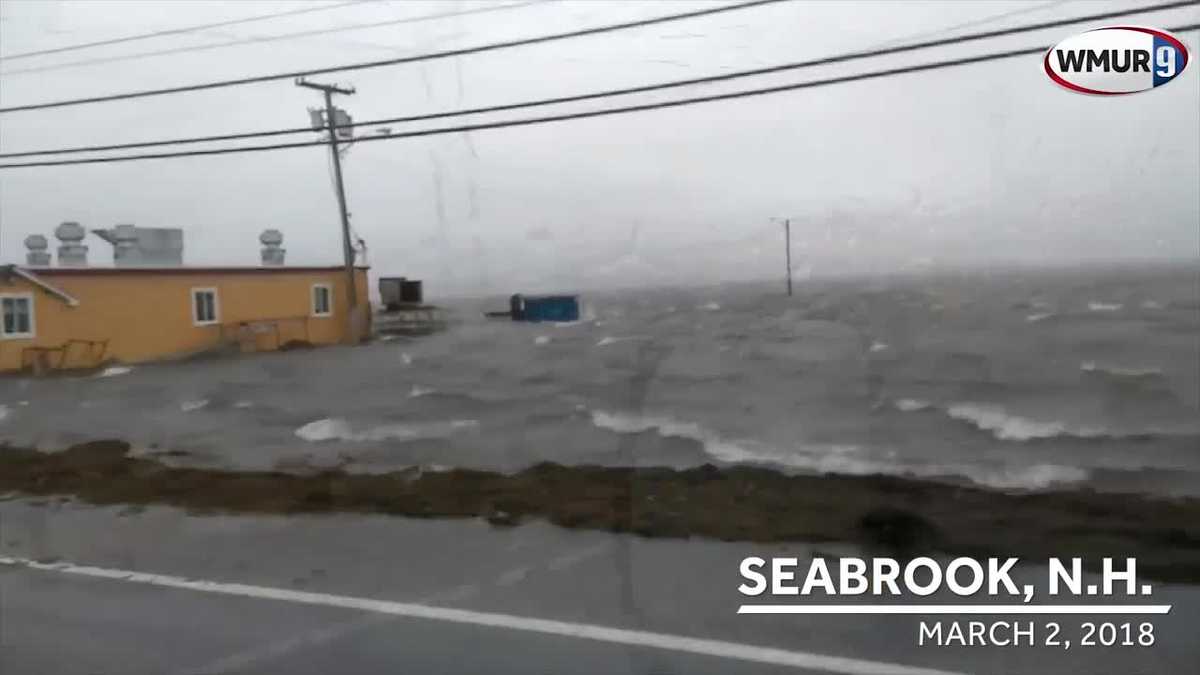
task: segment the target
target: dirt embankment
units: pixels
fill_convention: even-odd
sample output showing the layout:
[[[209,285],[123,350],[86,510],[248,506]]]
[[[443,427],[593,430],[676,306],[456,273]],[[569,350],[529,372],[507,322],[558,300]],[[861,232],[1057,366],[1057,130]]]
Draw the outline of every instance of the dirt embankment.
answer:
[[[527,518],[541,518],[564,527],[598,529],[657,537],[701,536],[734,541],[837,541],[863,544],[903,555],[935,552],[981,556],[1016,556],[1028,560],[1081,555],[1095,567],[1101,557],[1137,557],[1142,574],[1163,581],[1200,582],[1200,500],[1150,498],[1083,491],[1015,494],[886,476],[792,476],[761,468],[614,468],[543,463],[514,474],[461,470],[431,473],[416,469],[373,475],[329,471],[307,475],[172,467],[152,459],[128,457],[128,443],[100,440],[55,453],[0,446],[0,491],[40,495],[70,495],[94,504],[163,504],[200,512],[269,513],[369,512],[417,517],[481,517],[498,526],[514,525]]]

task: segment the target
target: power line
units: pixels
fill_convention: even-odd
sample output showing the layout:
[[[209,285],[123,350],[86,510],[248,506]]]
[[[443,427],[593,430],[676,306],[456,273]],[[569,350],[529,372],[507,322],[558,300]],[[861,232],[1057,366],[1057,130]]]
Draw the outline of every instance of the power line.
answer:
[[[515,127],[646,111],[752,97],[838,84],[934,70],[1043,53],[1050,47],[1039,46],[960,58],[777,86],[639,105],[522,119],[403,132],[385,136],[358,138],[357,143],[401,139],[491,129]],[[324,141],[316,141],[202,150],[69,160],[60,160],[7,164],[0,164],[0,169],[103,163],[138,160],[267,151],[327,145]],[[1182,32],[1200,29],[1200,23],[1168,28],[1173,32]]]
[[[254,76],[172,87],[137,91],[91,97],[0,108],[0,114],[163,95],[236,86],[402,64],[475,54],[620,31],[779,3],[786,0],[749,0],[741,3],[692,11],[533,37],[424,54],[314,69]]]
[[[696,78],[691,78],[640,86],[603,90],[589,93],[540,99],[532,101],[357,122],[343,127],[360,127],[425,121],[478,114],[499,112],[661,90],[700,84],[706,84],[817,66],[827,65],[936,47],[946,46],[1080,23],[1117,18],[1139,13],[1199,4],[1200,0],[1188,0],[1144,7],[1069,18],[904,45],[852,52],[810,60]],[[283,129],[108,145],[82,146],[49,150],[0,153],[0,158],[7,158],[140,148],[171,145],[259,138],[313,132],[309,126]]]
[[[0,55],[0,62],[71,51],[143,40],[172,35],[176,35],[236,25],[341,8],[378,0],[349,0],[349,1],[315,7],[308,7],[213,23],[176,28],[92,42],[76,44],[55,48],[5,55]]]
[[[498,5],[489,5],[469,9],[435,13],[370,22],[301,31],[276,35],[239,39],[212,44],[172,48],[96,59],[92,59],[3,71],[0,76],[4,76],[53,71],[84,66],[104,64],[158,56],[210,50],[249,44],[255,44],[387,26],[421,22],[445,18],[458,17],[516,9],[558,0],[527,0],[529,1]]]

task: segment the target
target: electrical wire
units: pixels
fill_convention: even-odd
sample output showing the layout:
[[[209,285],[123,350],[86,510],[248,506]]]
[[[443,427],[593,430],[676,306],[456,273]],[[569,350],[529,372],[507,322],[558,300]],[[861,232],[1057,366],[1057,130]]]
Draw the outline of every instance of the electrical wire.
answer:
[[[1039,46],[881,70],[791,84],[638,105],[540,117],[402,132],[386,136],[362,137],[357,142],[372,142],[492,129],[524,126],[678,107],[759,96],[838,84],[948,68],[1036,54],[1044,54],[1049,46]],[[5,169],[105,163],[149,159],[255,152],[328,145],[322,141],[316,141],[202,150],[69,160],[59,160],[6,164],[0,164],[0,169]],[[1200,29],[1200,23],[1168,28],[1173,32],[1182,32]]]
[[[527,0],[529,1],[498,5],[490,5],[463,10],[435,13],[392,19],[301,31],[275,35],[239,39],[212,44],[170,48],[125,55],[0,71],[0,77],[39,72],[47,72],[93,65],[99,65],[165,55],[170,55],[203,51],[249,44],[255,44],[322,35],[387,26],[422,22],[445,18],[458,17],[523,8],[534,5],[558,1],[556,0]]]
[[[643,19],[487,44],[402,57],[340,65],[322,68],[269,74],[156,89],[145,90],[0,108],[0,113],[28,111],[181,93],[222,88],[341,72],[359,70],[469,55],[614,32],[735,11],[779,3],[788,0],[749,0],[744,2]]]
[[[379,0],[349,0],[349,1],[315,7],[308,7],[206,24],[169,29],[122,37],[28,52],[0,55],[0,62],[10,61],[34,57],[143,40],[173,35],[177,35],[223,27],[336,9],[377,1]]]
[[[1188,0],[1144,7],[1069,18],[902,45],[851,52],[815,59],[703,77],[684,79],[639,86],[605,90],[575,95],[547,98],[523,102],[356,122],[344,127],[359,127],[416,122],[574,102],[726,81],[799,69],[840,63],[937,47],[947,46],[1086,22],[1098,21],[1182,6],[1200,4],[1200,0]],[[158,146],[259,138],[313,132],[310,126],[284,129],[106,145],[80,146],[58,149],[0,153],[0,158],[7,158],[154,147]]]

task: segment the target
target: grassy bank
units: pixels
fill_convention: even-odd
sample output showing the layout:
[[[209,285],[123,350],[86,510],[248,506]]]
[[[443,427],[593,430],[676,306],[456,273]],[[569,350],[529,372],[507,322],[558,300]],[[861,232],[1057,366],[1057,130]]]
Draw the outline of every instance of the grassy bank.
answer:
[[[373,475],[329,471],[308,475],[173,467],[152,459],[129,457],[127,443],[101,440],[54,453],[0,446],[0,491],[37,495],[69,495],[94,504],[170,505],[197,512],[272,513],[368,512],[417,517],[480,517],[498,526],[511,526],[529,518],[541,518],[564,527],[629,532],[651,537],[701,536],[734,541],[835,541],[861,544],[903,555],[935,552],[981,556],[1016,556],[1029,560],[1079,555],[1098,564],[1099,557],[1137,557],[1141,574],[1162,581],[1200,582],[1200,500],[1152,498],[1081,491],[1016,494],[888,476],[794,476],[762,468],[704,466],[689,470],[571,466],[544,463],[514,474],[461,470],[432,473],[414,469]]]

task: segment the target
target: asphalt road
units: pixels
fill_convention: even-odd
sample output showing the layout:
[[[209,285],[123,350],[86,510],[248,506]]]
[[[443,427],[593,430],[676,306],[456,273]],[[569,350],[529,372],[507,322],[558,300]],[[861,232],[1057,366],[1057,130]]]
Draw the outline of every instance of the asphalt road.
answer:
[[[0,570],[0,673],[128,674],[133,673],[589,673],[655,675],[678,673],[896,673],[912,667],[964,673],[1070,673],[1085,674],[1191,673],[1200,656],[1194,628],[1200,621],[1200,588],[1157,585],[1152,602],[1174,604],[1171,615],[1155,618],[1157,643],[1153,648],[917,648],[916,617],[810,616],[738,616],[737,563],[745,555],[807,555],[806,547],[648,539],[564,530],[538,523],[502,530],[477,521],[417,520],[371,516],[272,517],[190,516],[171,509],[100,508],[68,502],[12,499],[0,505]],[[417,616],[432,607],[436,616]]]

